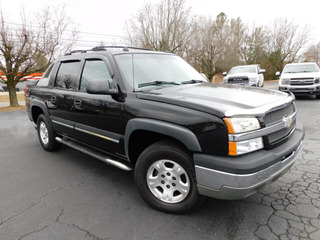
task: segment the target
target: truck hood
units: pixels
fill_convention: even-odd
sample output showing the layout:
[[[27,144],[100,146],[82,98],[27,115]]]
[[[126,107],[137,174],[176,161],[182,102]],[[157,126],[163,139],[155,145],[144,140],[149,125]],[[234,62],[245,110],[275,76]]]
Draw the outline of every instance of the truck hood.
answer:
[[[189,108],[216,115],[220,117],[231,116],[263,116],[265,112],[273,108],[290,102],[294,100],[294,96],[289,94],[277,91],[251,87],[245,87],[237,85],[220,84],[212,83],[205,83],[203,84],[193,84],[174,86],[165,87],[148,91],[137,93],[137,97],[140,99],[162,102],[175,105]]]
[[[240,77],[247,76],[249,78],[257,78],[258,76],[258,74],[254,73],[237,73],[233,74],[228,74],[226,77],[227,79],[231,77]]]
[[[308,72],[306,73],[282,73],[281,78],[281,79],[286,78],[286,79],[297,78],[299,79],[304,78],[320,78],[320,72]]]

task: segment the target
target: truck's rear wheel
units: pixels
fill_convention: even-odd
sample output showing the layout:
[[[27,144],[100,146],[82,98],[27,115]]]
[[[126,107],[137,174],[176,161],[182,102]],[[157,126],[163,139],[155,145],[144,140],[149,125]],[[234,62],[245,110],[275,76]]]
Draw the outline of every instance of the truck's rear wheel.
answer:
[[[61,144],[55,140],[55,136],[56,136],[55,132],[52,127],[50,123],[43,114],[40,114],[37,120],[37,131],[39,140],[43,148],[47,151],[53,151],[57,149]]]
[[[162,211],[174,213],[184,213],[199,207],[203,199],[198,193],[196,185],[196,180],[194,168],[190,155],[177,143],[170,141],[160,141],[160,142],[153,144],[143,151],[138,160],[135,169],[135,181],[139,190],[145,201],[155,208]]]

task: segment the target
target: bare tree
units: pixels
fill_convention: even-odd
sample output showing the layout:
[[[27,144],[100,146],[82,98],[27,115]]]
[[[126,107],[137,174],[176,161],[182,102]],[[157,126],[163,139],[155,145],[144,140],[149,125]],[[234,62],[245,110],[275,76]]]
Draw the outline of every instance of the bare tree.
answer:
[[[217,26],[216,20],[209,17],[197,17],[197,23],[195,26],[196,31],[193,36],[193,40],[191,43],[191,47],[187,50],[188,56],[187,62],[189,62],[199,71],[205,74],[210,81],[211,81],[216,72],[216,64],[219,59],[223,50],[220,40],[219,30]]]
[[[267,42],[266,33],[264,27],[252,27],[251,29],[248,27],[245,33],[245,37],[243,46],[240,49],[241,55],[241,59],[242,63],[247,64],[255,64],[263,62],[267,55],[266,50],[266,46]]]
[[[303,61],[314,62],[318,63],[319,64],[320,45],[320,41],[318,44],[315,44],[311,46],[307,49],[308,50],[304,52],[302,56],[303,57]]]
[[[210,81],[216,73],[232,68],[231,67],[240,63],[240,48],[244,42],[244,33],[246,29],[239,18],[229,20],[224,13],[220,13],[215,19],[208,17],[199,17],[197,21],[197,32],[195,35],[192,47],[193,51],[193,61],[191,61],[192,65],[202,72],[205,73]]]
[[[46,69],[56,56],[69,51],[71,47],[75,42],[77,38],[77,31],[72,22],[65,14],[63,8],[59,8],[53,9],[48,7],[39,12],[36,18],[27,18],[23,12],[21,15],[21,23],[13,25],[1,14],[0,25],[0,69],[7,78],[0,78],[0,82],[7,84],[9,93],[10,107],[18,106],[15,86],[20,82],[22,78],[36,72],[42,72]]]
[[[299,51],[303,49],[307,43],[308,39],[309,31],[307,27],[300,29],[299,26],[294,24],[292,20],[290,23],[287,19],[278,19],[274,21],[273,27],[269,29],[269,61],[278,71],[282,71],[283,68],[286,62],[293,62],[298,55]]]
[[[240,18],[228,20],[226,15],[226,22],[224,28],[224,34],[220,36],[220,44],[224,49],[221,56],[219,61],[217,63],[217,72],[224,71],[236,65],[241,64],[241,58],[240,53],[241,55],[240,49],[243,47],[244,43],[246,27],[242,22]],[[217,22],[220,16],[218,15]]]
[[[136,16],[127,22],[126,27],[127,33],[129,37],[130,44],[137,46],[154,49],[160,51],[168,51],[182,56],[184,54],[186,46],[189,44],[193,30],[190,28],[190,24],[193,18],[190,9],[185,7],[185,0],[163,0],[155,5],[147,4],[138,12]]]

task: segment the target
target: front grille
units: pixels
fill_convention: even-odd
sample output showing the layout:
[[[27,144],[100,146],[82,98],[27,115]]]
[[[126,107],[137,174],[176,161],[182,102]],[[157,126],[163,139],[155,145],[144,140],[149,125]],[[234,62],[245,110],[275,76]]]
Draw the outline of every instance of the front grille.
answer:
[[[266,127],[279,123],[283,121],[283,117],[286,117],[291,115],[295,112],[295,108],[293,103],[290,104],[283,108],[272,111],[266,114],[264,118],[264,123]]]
[[[241,76],[237,77],[231,77],[228,79],[228,83],[235,84],[245,84],[249,83],[249,81],[248,77],[244,76],[243,77]]]
[[[285,128],[275,132],[268,135],[267,136],[269,143],[272,144],[276,142],[289,135],[290,132],[294,129],[295,125],[295,120],[292,125],[288,128]]]
[[[293,103],[279,109],[274,110],[266,114],[264,118],[264,123],[265,127],[267,127],[278,124],[283,122],[285,118],[292,115],[295,111],[295,107]],[[272,145],[288,136],[293,129],[295,128],[296,123],[295,119],[292,124],[289,126],[267,135],[266,138],[268,142],[268,145]]]
[[[290,81],[290,85],[296,86],[297,85],[313,85],[315,82],[316,81],[312,78],[292,78]]]

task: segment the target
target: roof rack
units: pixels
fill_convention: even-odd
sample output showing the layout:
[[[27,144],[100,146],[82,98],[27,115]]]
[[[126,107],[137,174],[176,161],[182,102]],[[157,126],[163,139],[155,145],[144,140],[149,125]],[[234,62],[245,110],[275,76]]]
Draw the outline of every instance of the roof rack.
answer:
[[[68,55],[70,55],[78,53],[86,53],[90,51],[106,51],[108,49],[123,49],[123,51],[129,51],[129,49],[140,50],[152,51],[152,49],[142,48],[135,47],[119,46],[97,46],[93,48],[88,50],[74,50],[70,52],[65,54],[65,56]]]
[[[65,54],[65,57],[67,55],[71,55],[77,53],[85,53],[89,50],[74,50],[70,52]]]
[[[142,50],[152,51],[152,49],[142,48],[135,47],[121,46],[98,46],[93,48],[92,47],[92,51],[96,51],[107,50],[109,48],[120,48],[118,49],[122,48],[124,52],[125,51],[129,51],[129,49]]]

